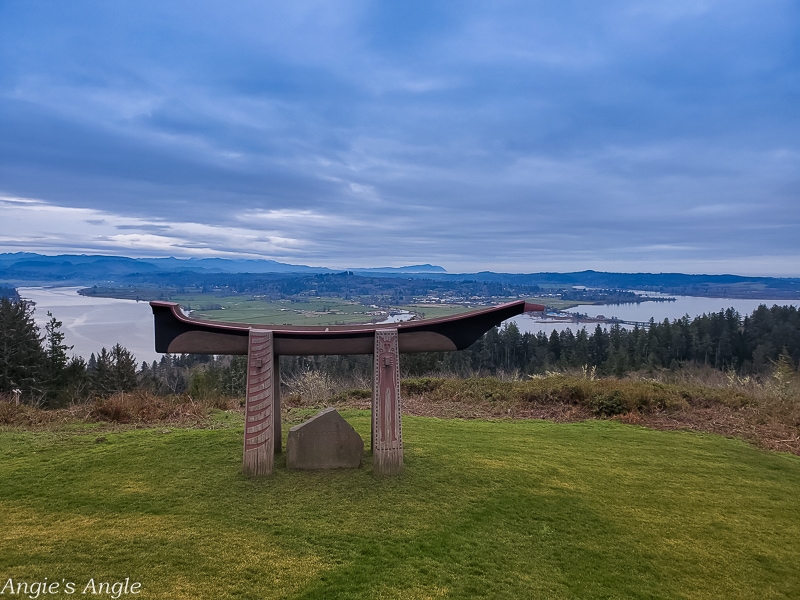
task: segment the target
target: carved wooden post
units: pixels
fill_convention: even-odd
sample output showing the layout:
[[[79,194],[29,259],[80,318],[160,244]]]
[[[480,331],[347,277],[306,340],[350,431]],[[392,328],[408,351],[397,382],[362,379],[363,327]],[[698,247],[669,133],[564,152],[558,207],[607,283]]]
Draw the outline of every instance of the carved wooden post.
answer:
[[[282,432],[281,409],[280,379],[279,362],[279,356],[273,352],[273,418],[274,426],[273,430],[274,442],[274,452],[279,455],[282,451]]]
[[[247,380],[243,462],[243,474],[248,475],[267,475],[273,472],[275,442],[274,438],[275,430],[275,422],[274,418],[275,402],[274,394],[276,373],[273,346],[273,335],[271,331],[255,329],[250,329],[249,334]]]
[[[399,368],[398,330],[394,329],[379,329],[375,332],[372,417],[372,433],[373,471],[379,475],[391,475],[401,472],[403,465],[403,456]]]

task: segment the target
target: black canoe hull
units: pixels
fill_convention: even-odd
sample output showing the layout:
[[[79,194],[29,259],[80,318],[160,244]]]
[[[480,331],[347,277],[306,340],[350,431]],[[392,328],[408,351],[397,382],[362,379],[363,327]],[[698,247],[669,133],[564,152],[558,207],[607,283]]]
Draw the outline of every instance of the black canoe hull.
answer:
[[[374,352],[374,332],[380,329],[397,329],[400,353],[461,350],[468,347],[490,329],[508,318],[527,312],[543,311],[545,306],[519,301],[442,318],[386,324],[303,327],[280,325],[266,325],[195,320],[184,315],[176,303],[150,302],[154,314],[156,351],[163,353],[181,353],[247,355],[249,332],[253,328],[273,331],[274,349],[275,355],[327,355],[370,354]]]

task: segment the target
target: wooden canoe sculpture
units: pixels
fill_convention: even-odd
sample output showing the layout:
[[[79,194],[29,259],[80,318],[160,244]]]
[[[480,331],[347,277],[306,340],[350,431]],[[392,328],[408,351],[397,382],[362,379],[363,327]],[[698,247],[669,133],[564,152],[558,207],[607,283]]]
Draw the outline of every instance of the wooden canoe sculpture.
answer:
[[[176,303],[154,301],[150,303],[154,314],[156,352],[168,353],[248,355],[248,363],[243,471],[249,475],[264,475],[272,472],[275,452],[281,452],[280,397],[278,359],[280,355],[374,354],[374,363],[372,436],[373,468],[377,474],[394,474],[402,469],[403,457],[399,378],[399,353],[463,350],[468,347],[490,329],[508,318],[524,313],[544,311],[545,306],[519,301],[440,318],[368,325],[310,326],[267,325],[197,320],[187,317]]]

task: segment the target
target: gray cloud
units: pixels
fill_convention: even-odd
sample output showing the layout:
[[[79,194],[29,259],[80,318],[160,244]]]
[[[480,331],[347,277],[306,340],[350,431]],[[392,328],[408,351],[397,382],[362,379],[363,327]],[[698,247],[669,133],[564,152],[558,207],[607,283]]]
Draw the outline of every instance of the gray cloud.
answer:
[[[0,222],[0,249],[79,250],[128,254],[221,255],[233,252],[331,266],[366,266],[434,262],[453,270],[502,269],[516,271],[598,268],[625,270],[716,270],[797,275],[800,175],[800,8],[792,1],[752,2],[593,3],[506,2],[481,5],[336,3],[206,5],[193,3],[73,4],[40,14],[26,2],[5,2],[0,14],[0,196],[36,199],[38,210],[74,209],[89,228],[83,237],[43,225],[16,205],[17,222]]]

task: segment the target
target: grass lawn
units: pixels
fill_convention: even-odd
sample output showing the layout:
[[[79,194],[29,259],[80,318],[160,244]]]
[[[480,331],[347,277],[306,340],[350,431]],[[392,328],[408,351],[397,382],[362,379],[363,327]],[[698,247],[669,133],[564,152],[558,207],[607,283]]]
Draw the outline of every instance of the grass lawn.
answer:
[[[697,433],[655,431],[608,421],[561,424],[539,421],[468,421],[404,416],[405,474],[392,480],[372,477],[369,455],[359,471],[288,472],[280,456],[274,476],[252,480],[241,476],[241,415],[222,413],[217,428],[26,432],[6,428],[0,432],[0,586],[13,582],[74,582],[78,597],[88,582],[141,582],[140,598],[682,598],[800,598],[800,457],[763,451],[736,440]],[[369,412],[353,410],[342,412],[369,444]]]

